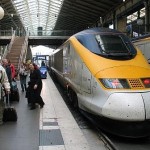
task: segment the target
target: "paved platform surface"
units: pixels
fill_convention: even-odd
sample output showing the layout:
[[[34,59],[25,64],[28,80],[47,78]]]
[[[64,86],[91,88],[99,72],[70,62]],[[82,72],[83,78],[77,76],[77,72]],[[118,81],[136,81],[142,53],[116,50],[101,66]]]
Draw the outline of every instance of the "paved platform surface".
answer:
[[[39,123],[40,109],[36,109],[33,111],[29,110],[29,108],[27,104],[27,100],[25,98],[25,93],[22,93],[20,90],[20,102],[13,102],[12,105],[13,106],[16,108],[18,116],[18,121],[16,122],[7,122],[2,125],[0,125],[0,150],[36,150],[38,149],[39,139]]]
[[[78,126],[72,115],[67,107],[58,91],[50,77],[47,78],[49,79],[43,80],[43,85],[42,96],[45,102],[45,106],[44,107],[40,112],[40,144],[39,149],[42,150],[89,150],[89,146],[82,132]]]
[[[72,115],[67,107],[58,91],[50,77],[42,80],[43,82],[42,96],[45,103],[44,109],[40,109],[37,105],[37,109],[33,110],[29,110],[25,96],[25,93],[21,92],[20,87],[19,80],[18,82],[18,86],[20,93],[20,102],[13,102],[12,105],[16,108],[18,115],[18,122],[7,122],[0,126],[0,150],[88,150],[90,149],[87,141],[83,133],[78,126]]]

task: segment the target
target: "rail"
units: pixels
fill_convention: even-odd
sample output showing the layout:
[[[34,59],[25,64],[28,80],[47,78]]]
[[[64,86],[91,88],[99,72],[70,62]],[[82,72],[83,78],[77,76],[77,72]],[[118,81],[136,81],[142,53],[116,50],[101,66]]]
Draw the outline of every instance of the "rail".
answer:
[[[7,53],[10,52],[12,45],[14,41],[15,35],[15,30],[12,35],[11,41],[9,45],[7,45],[5,49],[3,54],[2,59],[6,58]]]
[[[0,30],[0,36],[12,36],[13,35],[13,31],[11,30]]]
[[[25,39],[21,49],[21,51],[18,64],[18,71],[20,68],[21,63],[25,61],[26,57],[27,50],[28,42],[28,36],[25,36]]]
[[[39,30],[41,31],[37,30],[36,32],[31,32],[27,31],[29,32],[24,32],[20,30],[19,31],[17,30],[0,30],[0,36],[12,36],[14,33],[15,31],[15,36],[21,36],[19,37],[24,36],[42,36],[40,37],[45,36],[70,36],[80,31],[78,30]]]

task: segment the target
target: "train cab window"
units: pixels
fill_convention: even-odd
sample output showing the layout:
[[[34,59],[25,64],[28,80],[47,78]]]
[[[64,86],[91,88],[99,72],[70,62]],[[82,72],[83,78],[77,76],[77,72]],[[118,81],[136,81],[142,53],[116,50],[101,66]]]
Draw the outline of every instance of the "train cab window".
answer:
[[[100,53],[106,57],[113,59],[129,59],[133,58],[136,54],[136,51],[131,43],[128,39],[127,37],[126,37],[122,34],[110,34],[112,35],[108,34],[110,35],[95,35],[95,38],[97,42],[100,49]]]
[[[99,36],[101,35],[96,35],[96,39],[103,52],[108,53],[128,53],[128,51],[129,51],[127,47],[119,36],[111,35],[103,35]]]
[[[128,38],[123,34],[96,34],[90,35],[92,34],[88,34],[84,35],[78,35],[77,38],[80,43],[89,50],[94,53],[103,57],[106,57],[112,59],[118,59],[122,60],[127,59],[131,59],[135,57],[137,53],[137,52],[132,44]]]

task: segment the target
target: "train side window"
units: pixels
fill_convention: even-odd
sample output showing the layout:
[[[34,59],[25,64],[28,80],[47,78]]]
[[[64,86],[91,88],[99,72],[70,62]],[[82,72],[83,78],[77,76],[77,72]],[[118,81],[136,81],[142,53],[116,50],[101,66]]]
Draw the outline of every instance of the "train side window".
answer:
[[[70,44],[68,44],[67,47],[68,51],[68,55],[70,55]]]
[[[64,46],[63,49],[63,56],[67,56],[70,55],[70,44],[68,44]]]

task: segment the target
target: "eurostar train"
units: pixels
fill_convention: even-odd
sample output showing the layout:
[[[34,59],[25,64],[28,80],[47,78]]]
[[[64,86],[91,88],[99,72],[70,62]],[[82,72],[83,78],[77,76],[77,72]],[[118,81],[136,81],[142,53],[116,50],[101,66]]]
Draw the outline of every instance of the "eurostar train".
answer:
[[[80,32],[72,36],[50,56],[50,66],[52,74],[55,75],[60,82],[67,90],[68,95],[70,100],[74,106],[100,120],[98,122],[102,129],[113,134],[126,137],[134,137],[138,138],[142,137],[146,137],[150,135],[150,67],[140,50],[135,48],[130,40],[127,36],[120,32],[112,29],[102,28],[92,28]]]
[[[143,54],[146,58],[149,64],[150,64],[150,34],[142,36],[132,39],[133,44],[140,49]]]

